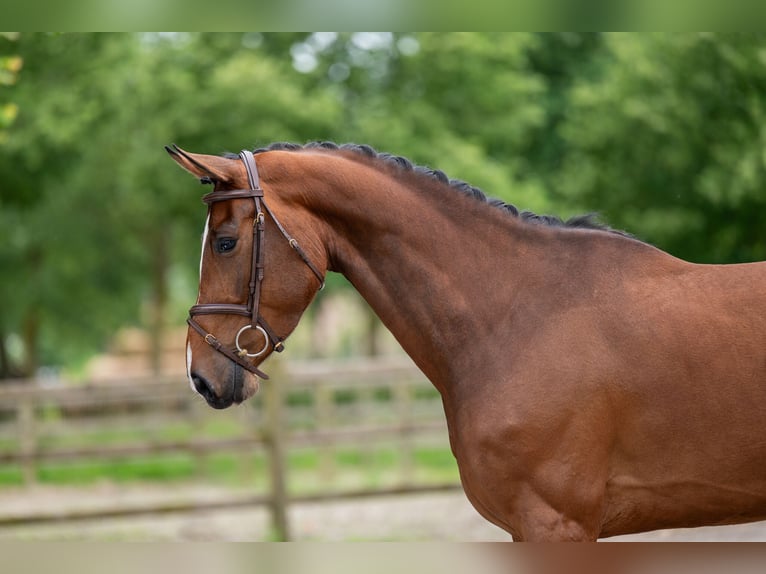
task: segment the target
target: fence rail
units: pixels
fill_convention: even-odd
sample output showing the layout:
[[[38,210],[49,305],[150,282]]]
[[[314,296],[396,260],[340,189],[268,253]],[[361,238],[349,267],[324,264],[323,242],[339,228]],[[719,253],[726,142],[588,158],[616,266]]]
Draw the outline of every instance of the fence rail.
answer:
[[[134,380],[77,386],[30,382],[0,386],[0,464],[20,466],[25,482],[35,483],[41,465],[61,462],[126,459],[168,453],[183,453],[191,456],[201,469],[210,455],[224,451],[252,453],[257,450],[266,454],[270,479],[266,494],[234,495],[230,500],[154,503],[150,506],[75,509],[68,513],[57,511],[26,516],[0,514],[0,525],[14,525],[52,520],[63,520],[232,507],[258,503],[270,507],[277,537],[290,539],[287,508],[291,502],[459,488],[458,480],[424,483],[413,479],[412,456],[413,442],[425,437],[446,447],[446,427],[439,395],[408,359],[369,359],[351,361],[284,363],[272,361],[272,380],[262,383],[261,391],[249,405],[221,413],[208,408],[188,387],[188,383],[176,379]],[[381,441],[392,442],[398,454],[399,478],[394,484],[350,489],[328,488],[314,492],[289,492],[288,455],[297,448],[316,448],[320,462],[318,472],[323,481],[336,474],[334,448],[351,444],[361,447]],[[236,434],[217,437],[203,430],[180,439],[163,436],[161,430],[171,421],[201,430],[212,416],[218,421],[236,419]],[[124,428],[146,431],[142,436],[108,444],[88,444],[87,435],[97,430],[115,433]]]

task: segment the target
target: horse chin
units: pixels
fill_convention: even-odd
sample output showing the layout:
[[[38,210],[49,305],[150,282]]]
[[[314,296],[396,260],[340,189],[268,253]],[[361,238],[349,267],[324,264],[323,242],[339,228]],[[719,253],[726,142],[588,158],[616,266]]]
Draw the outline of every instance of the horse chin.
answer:
[[[259,389],[259,378],[255,375],[246,375],[241,390],[241,400],[236,401],[240,403],[245,401],[255,395]]]
[[[232,393],[231,397],[233,403],[240,404],[256,394],[259,388],[259,378],[254,374],[246,371],[239,364],[233,364],[233,370],[231,384]]]
[[[240,365],[232,364],[226,389],[222,396],[205,396],[210,406],[216,409],[225,409],[235,405],[239,405],[254,395],[255,395],[259,388],[259,378],[255,375],[246,371]]]

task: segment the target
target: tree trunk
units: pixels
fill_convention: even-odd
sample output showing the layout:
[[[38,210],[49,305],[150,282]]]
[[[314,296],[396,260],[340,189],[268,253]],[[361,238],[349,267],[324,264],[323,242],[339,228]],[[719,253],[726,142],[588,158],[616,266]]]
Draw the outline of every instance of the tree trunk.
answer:
[[[20,367],[22,377],[31,378],[35,376],[39,366],[39,340],[41,320],[40,306],[37,301],[38,295],[31,298],[29,305],[24,312],[21,324],[21,336],[24,354]],[[43,256],[42,249],[38,246],[30,249],[27,256],[27,262],[31,284],[39,282],[40,272],[43,266]]]
[[[12,368],[8,354],[6,342],[6,335],[4,331],[0,329],[0,379],[12,378]]]
[[[39,366],[39,347],[38,343],[39,339],[40,317],[37,309],[33,308],[28,310],[23,319],[22,332],[22,338],[25,355],[22,367],[22,376],[29,378],[33,378]]]
[[[168,253],[169,234],[167,228],[159,228],[158,233],[154,235],[154,243],[150,247],[153,253],[152,268],[152,299],[150,307],[149,327],[150,335],[150,362],[151,370],[154,375],[160,375],[162,368],[162,360],[165,335],[165,318],[168,296],[167,285],[169,261]]]

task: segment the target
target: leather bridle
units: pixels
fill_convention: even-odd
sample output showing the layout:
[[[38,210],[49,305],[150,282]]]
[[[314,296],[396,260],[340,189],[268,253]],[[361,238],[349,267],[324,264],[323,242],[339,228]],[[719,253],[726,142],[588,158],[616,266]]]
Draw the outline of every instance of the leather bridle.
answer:
[[[201,335],[206,343],[245,369],[264,379],[269,379],[267,375],[250,363],[247,359],[262,356],[271,345],[274,351],[281,353],[284,349],[284,337],[278,336],[259,313],[260,294],[264,273],[265,213],[268,213],[283,236],[317,278],[320,284],[320,291],[324,286],[324,278],[316,266],[312,263],[298,243],[283,227],[264,201],[264,195],[259,183],[259,178],[254,156],[250,151],[244,150],[238,155],[246,168],[250,189],[214,191],[201,198],[208,206],[208,214],[213,203],[244,198],[253,198],[255,207],[253,225],[252,262],[247,303],[243,305],[220,303],[194,304],[189,311],[188,325]],[[241,315],[250,318],[250,322],[242,327],[236,335],[233,348],[225,346],[217,337],[202,327],[196,320],[196,315],[225,314]],[[264,338],[264,346],[256,352],[251,353],[240,345],[240,335],[250,329],[260,332]]]

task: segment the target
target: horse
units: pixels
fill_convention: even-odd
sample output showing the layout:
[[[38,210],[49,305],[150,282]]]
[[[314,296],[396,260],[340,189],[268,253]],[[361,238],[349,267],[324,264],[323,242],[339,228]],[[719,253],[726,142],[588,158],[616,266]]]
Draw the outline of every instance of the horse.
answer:
[[[453,452],[466,496],[481,515],[520,541],[594,541],[599,538],[659,529],[740,523],[766,519],[766,263],[706,265],[687,262],[587,216],[566,220],[521,211],[437,170],[419,167],[399,156],[379,153],[367,145],[283,144],[221,156],[190,153],[175,146],[166,149],[177,163],[201,181],[212,185],[203,237],[198,301],[190,312],[186,357],[190,385],[217,409],[249,399],[267,376],[258,366],[273,352],[278,352],[331,271],[345,275],[441,395]]]

